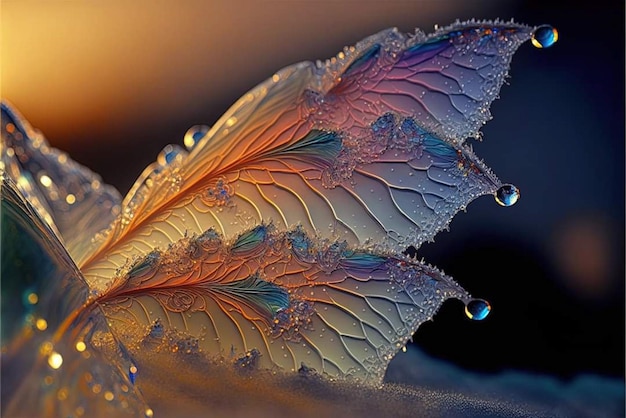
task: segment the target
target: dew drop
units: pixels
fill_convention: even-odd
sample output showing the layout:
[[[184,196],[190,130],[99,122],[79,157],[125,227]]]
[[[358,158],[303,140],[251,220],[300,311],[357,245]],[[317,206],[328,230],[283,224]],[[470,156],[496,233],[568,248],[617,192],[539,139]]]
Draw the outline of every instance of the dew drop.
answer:
[[[497,203],[501,205],[506,207],[514,205],[518,201],[520,197],[520,193],[519,189],[515,186],[510,184],[505,184],[498,189],[495,195],[495,199]]]
[[[38,318],[35,323],[37,329],[41,331],[45,331],[46,330],[48,326],[47,321],[43,318]]]
[[[551,46],[558,41],[558,31],[553,27],[549,25],[541,25],[535,29],[532,35],[531,41],[533,45],[537,48],[547,48]]]
[[[186,133],[183,141],[186,148],[190,150],[199,142],[201,138],[205,136],[208,131],[209,131],[210,127],[205,125],[197,125],[190,128]]]
[[[470,319],[477,320],[481,320],[485,319],[488,315],[491,309],[490,303],[485,300],[481,299],[473,299],[466,303],[465,310],[466,316]]]
[[[26,306],[30,305],[34,305],[38,303],[39,299],[38,294],[34,292],[28,290],[23,294],[24,303]]]
[[[175,162],[179,162],[186,156],[186,152],[180,147],[176,145],[166,145],[163,149],[158,155],[157,160],[161,166],[165,167]]]

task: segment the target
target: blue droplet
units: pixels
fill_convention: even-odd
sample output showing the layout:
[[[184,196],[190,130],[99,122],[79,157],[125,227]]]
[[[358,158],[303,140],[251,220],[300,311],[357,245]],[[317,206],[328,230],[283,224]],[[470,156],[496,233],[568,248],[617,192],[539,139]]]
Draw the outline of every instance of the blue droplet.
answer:
[[[197,125],[190,128],[186,133],[184,137],[184,144],[188,150],[191,150],[207,133],[210,129],[210,127],[205,125]]]
[[[558,31],[553,27],[549,25],[541,25],[535,29],[532,35],[531,41],[534,46],[538,48],[547,48],[553,45],[558,39]]]
[[[158,163],[162,166],[165,167],[170,165],[176,161],[180,162],[187,154],[182,148],[176,145],[167,145],[159,154],[157,158]]]
[[[168,164],[172,163],[178,154],[177,150],[170,146],[165,148],[164,153],[165,151],[165,159]]]
[[[197,143],[206,133],[207,132],[201,131],[197,131],[192,134],[192,139]]]
[[[520,193],[519,189],[515,186],[510,184],[505,184],[498,189],[495,195],[495,199],[497,203],[501,205],[506,207],[514,205],[518,201],[520,197]]]
[[[465,310],[466,315],[469,319],[476,320],[481,320],[485,319],[488,315],[491,309],[490,303],[485,300],[481,299],[473,299],[466,303]]]

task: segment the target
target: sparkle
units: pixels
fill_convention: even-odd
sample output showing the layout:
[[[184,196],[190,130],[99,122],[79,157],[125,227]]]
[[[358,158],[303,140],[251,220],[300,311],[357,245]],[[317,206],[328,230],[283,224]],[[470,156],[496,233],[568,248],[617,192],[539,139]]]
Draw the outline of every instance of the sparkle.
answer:
[[[237,123],[238,119],[234,116],[232,116],[225,122],[226,127],[231,127],[233,126]]]
[[[45,187],[49,187],[52,185],[52,181],[50,177],[46,175],[42,175],[40,178],[40,183]]]
[[[46,320],[42,318],[38,318],[40,319],[37,319],[36,324],[35,324],[37,329],[41,331],[45,331],[47,329],[48,325]]]
[[[58,353],[54,351],[53,351],[48,358],[48,363],[51,368],[55,369],[59,369],[61,366],[63,362],[63,357]]]
[[[53,348],[53,346],[49,341],[48,343],[47,341],[43,343],[40,348],[40,353],[43,355],[48,355],[52,352]]]

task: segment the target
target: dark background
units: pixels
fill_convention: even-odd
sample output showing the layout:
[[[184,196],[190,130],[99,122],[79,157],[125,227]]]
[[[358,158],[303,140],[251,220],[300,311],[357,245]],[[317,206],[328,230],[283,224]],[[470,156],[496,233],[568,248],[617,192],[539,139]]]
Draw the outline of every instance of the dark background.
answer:
[[[560,31],[557,45],[543,51],[524,44],[514,57],[509,82],[491,109],[494,119],[483,128],[484,142],[474,144],[474,149],[503,181],[517,184],[523,197],[513,208],[501,208],[488,196],[478,200],[452,222],[451,230],[419,249],[419,256],[445,270],[474,295],[489,300],[494,310],[484,322],[467,321],[460,302],[448,302],[432,322],[421,327],[413,340],[429,353],[473,370],[493,371],[511,368],[568,377],[587,372],[624,377],[624,2],[593,1],[582,4],[511,1],[265,1],[257,2],[115,2],[99,3],[6,1],[2,3],[2,97],[11,101],[51,142],[125,193],[139,174],[167,143],[181,143],[185,131],[194,124],[213,124],[235,100],[278,69],[299,61],[331,58],[344,47],[387,27],[396,26],[407,33],[418,27],[429,33],[434,24],[447,25],[457,19],[511,19],[532,25],[550,23]]]

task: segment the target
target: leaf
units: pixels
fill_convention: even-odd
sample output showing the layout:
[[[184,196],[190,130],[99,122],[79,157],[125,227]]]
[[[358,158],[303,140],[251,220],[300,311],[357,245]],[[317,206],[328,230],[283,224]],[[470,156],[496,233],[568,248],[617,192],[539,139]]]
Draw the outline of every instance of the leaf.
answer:
[[[114,282],[113,286],[100,301],[115,332],[132,351],[140,352],[148,347],[158,350],[204,353],[218,361],[223,356],[230,360],[235,368],[278,368],[295,371],[301,367],[312,368],[332,378],[348,378],[369,383],[380,383],[388,363],[422,322],[430,320],[441,304],[450,296],[468,301],[470,296],[451,279],[435,269],[406,259],[349,247],[345,241],[314,241],[301,227],[285,232],[270,225],[261,225],[243,233],[229,245],[212,229],[202,235],[184,238],[163,252],[156,251],[139,260]]]
[[[495,193],[502,184],[463,142],[467,135],[477,136],[477,130],[489,117],[488,109],[506,75],[511,56],[520,43],[531,38],[531,28],[513,23],[471,23],[457,24],[428,36],[420,33],[408,38],[394,30],[382,31],[340,54],[325,64],[301,63],[282,70],[241,98],[189,152],[169,147],[159,157],[159,161],[147,169],[123,203],[122,214],[96,251],[77,261],[91,285],[103,291],[124,264],[157,248],[163,249],[188,234],[200,234],[211,227],[230,238],[264,221],[284,230],[300,225],[308,234],[330,239],[340,237],[355,246],[376,242],[384,250],[401,251],[411,244],[417,248],[447,226],[453,216],[480,195]],[[195,130],[196,140],[203,129]]]
[[[46,222],[39,217],[39,213],[28,203],[12,180],[0,172],[2,211],[2,399],[2,416],[120,416],[124,414],[141,415],[148,409],[142,396],[129,380],[128,373],[132,363],[125,350],[111,333],[100,308],[92,304],[89,310],[83,309],[89,298],[89,289],[73,262]]]

